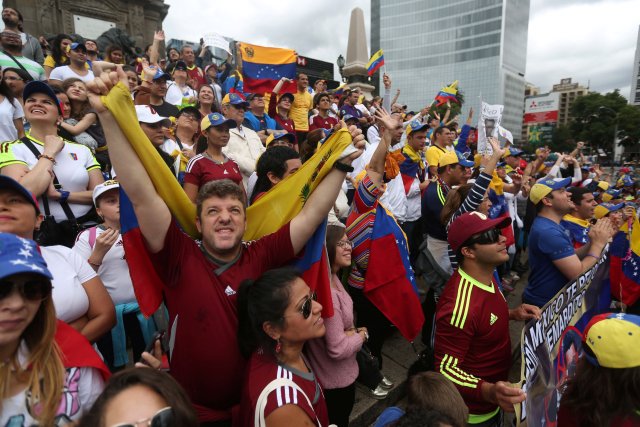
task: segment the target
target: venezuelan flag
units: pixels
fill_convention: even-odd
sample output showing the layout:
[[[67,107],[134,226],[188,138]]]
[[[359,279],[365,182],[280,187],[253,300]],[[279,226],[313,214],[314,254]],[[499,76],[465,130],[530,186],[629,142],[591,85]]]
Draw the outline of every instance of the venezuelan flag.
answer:
[[[333,134],[319,147],[317,152],[295,174],[291,175],[270,190],[247,209],[247,227],[245,231],[244,240],[253,240],[274,232],[291,220],[299,213],[309,197],[317,186],[331,169],[344,150],[353,141],[347,129],[342,129]],[[316,291],[319,301],[323,306],[323,317],[331,317],[333,313],[333,308],[330,289],[330,273],[328,260],[325,247],[326,222],[320,225],[310,239],[296,264],[303,272],[303,278],[310,287]]]
[[[367,65],[367,71],[369,76],[372,76],[378,69],[384,65],[384,58],[383,51],[381,48],[380,50],[373,54],[369,61]]]
[[[297,59],[297,55],[294,50],[288,49],[270,47],[266,47],[244,43],[239,43],[239,50],[242,60],[243,90],[247,93],[264,93],[271,92],[278,81],[283,77],[295,79],[296,75]],[[286,83],[282,88],[281,93],[288,92],[296,93],[297,89],[295,83]]]
[[[459,102],[456,96],[458,91],[457,92],[458,79],[451,84],[441,89],[434,99],[437,101],[437,107],[448,102]]]
[[[504,218],[509,216],[509,211],[506,199],[504,195],[504,183],[498,176],[495,170],[490,184],[488,196],[493,206],[489,210],[489,217],[493,219],[498,218]],[[507,239],[505,243],[507,247],[513,245],[515,242],[515,237],[512,225],[509,225],[501,229],[502,234]]]
[[[634,305],[640,297],[640,223],[637,217],[635,217],[622,227],[620,231],[615,235],[610,248],[610,272],[611,292],[614,297],[629,306]]]

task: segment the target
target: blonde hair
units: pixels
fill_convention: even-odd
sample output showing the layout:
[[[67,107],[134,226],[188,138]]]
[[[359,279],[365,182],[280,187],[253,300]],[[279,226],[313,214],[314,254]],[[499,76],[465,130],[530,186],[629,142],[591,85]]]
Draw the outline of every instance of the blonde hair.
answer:
[[[29,358],[26,365],[27,369],[22,369],[17,360],[17,352],[13,356],[11,362],[0,367],[0,390],[2,394],[2,399],[8,397],[11,374],[12,369],[16,372],[16,376],[19,381],[27,383],[27,389],[31,394],[34,404],[30,407],[39,409],[32,415],[40,425],[53,425],[57,410],[60,404],[65,373],[59,349],[54,339],[57,327],[57,320],[51,295],[41,302],[41,304],[34,318],[22,335],[29,349]]]

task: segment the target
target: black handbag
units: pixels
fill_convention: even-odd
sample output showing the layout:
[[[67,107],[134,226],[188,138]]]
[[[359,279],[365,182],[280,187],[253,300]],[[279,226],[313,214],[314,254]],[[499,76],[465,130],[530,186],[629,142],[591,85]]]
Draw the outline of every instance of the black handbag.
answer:
[[[373,355],[366,345],[364,343],[360,350],[356,355],[356,359],[358,364],[359,370],[357,381],[372,390],[378,386],[382,380],[383,376],[379,368],[379,361],[377,357]]]
[[[57,223],[50,211],[48,198],[45,193],[41,195],[44,213],[44,219],[39,228],[34,239],[42,246],[62,245],[72,248],[78,234],[85,229],[95,225],[101,222],[99,217],[96,212],[94,207],[81,217],[76,218],[71,209],[66,201],[59,203],[64,212],[67,219]],[[34,155],[37,159],[41,154],[27,137],[20,139]],[[53,183],[55,188],[62,188],[56,176],[54,174]]]

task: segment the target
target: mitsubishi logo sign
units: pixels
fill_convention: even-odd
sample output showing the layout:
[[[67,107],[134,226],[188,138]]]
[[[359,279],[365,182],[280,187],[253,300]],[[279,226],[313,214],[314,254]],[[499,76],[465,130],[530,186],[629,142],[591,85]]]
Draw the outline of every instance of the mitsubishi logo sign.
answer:
[[[306,58],[299,56],[297,58],[297,65],[301,66],[303,67],[307,65],[307,62]]]

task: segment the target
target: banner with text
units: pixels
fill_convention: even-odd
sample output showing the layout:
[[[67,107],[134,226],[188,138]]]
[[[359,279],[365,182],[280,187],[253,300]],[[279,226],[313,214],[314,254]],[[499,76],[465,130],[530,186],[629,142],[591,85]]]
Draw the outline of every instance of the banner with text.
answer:
[[[609,281],[609,267],[608,248],[604,248],[603,255],[596,265],[565,286],[542,309],[542,316],[540,320],[532,320],[525,325],[521,337],[521,387],[527,394],[527,400],[516,407],[517,426],[537,427],[555,426],[563,386],[570,377],[574,375],[577,363],[582,351],[582,332],[589,321],[595,315],[609,311],[611,299]]]

